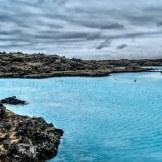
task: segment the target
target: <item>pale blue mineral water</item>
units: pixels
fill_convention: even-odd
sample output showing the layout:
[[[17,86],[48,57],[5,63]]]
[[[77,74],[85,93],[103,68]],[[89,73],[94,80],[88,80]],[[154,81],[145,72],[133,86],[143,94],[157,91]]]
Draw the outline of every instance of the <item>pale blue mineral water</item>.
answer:
[[[29,102],[29,105],[25,106],[10,106],[10,109],[19,114],[34,116],[43,116],[48,122],[52,122],[55,126],[64,130],[64,134],[59,149],[58,156],[49,162],[162,162],[162,75],[158,72],[156,73],[136,73],[114,74],[112,76],[100,78],[68,77],[44,79],[39,80],[35,79],[0,79],[0,98],[3,98],[11,96],[16,96]]]

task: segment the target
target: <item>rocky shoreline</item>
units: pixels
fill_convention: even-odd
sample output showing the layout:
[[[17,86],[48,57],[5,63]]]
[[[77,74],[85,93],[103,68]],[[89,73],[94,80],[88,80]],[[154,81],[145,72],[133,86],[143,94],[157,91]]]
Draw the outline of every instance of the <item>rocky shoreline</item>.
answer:
[[[17,53],[8,53],[2,52],[4,53],[0,53],[0,77],[3,78],[45,78],[52,77],[71,76],[75,76],[98,77],[107,76],[112,73],[127,72],[146,72],[152,70],[148,68],[143,68],[143,66],[162,66],[162,59],[152,60],[83,60],[74,58],[70,59],[56,55],[34,54],[24,54],[19,52]]]
[[[56,156],[57,154],[61,136],[63,136],[63,131],[54,127],[53,124],[49,124],[42,118],[30,118],[32,117],[18,115],[10,111],[0,102],[0,162],[10,162],[8,161],[17,162],[27,162],[31,161],[34,162],[44,162],[49,159]],[[6,104],[18,104],[18,101],[21,105],[23,101],[19,100],[14,96],[0,101],[5,101],[9,102]]]

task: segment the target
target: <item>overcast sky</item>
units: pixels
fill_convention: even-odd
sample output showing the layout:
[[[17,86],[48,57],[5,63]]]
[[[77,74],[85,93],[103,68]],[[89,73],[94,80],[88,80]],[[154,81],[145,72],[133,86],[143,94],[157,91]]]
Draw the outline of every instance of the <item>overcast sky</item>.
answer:
[[[0,51],[20,51],[33,53],[34,52],[44,52],[52,54],[60,54],[69,57],[76,56],[74,57],[107,59],[130,58],[155,58],[162,57],[162,0],[30,0],[0,0]]]

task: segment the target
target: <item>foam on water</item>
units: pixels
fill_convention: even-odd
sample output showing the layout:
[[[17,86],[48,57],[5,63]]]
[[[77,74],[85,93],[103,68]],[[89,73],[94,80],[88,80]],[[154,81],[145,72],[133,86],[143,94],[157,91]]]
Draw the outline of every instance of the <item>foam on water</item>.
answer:
[[[26,106],[10,107],[10,109],[20,114],[35,116],[43,116],[48,122],[52,122],[58,127],[63,129],[65,133],[60,146],[58,155],[52,162],[113,162],[158,162],[162,161],[162,81],[162,77],[160,73],[126,73],[124,74],[114,74],[110,77],[96,78],[83,78],[77,77],[73,78],[54,78],[38,80],[10,79],[1,79],[0,82],[1,87],[0,96],[2,98],[14,95],[22,99],[27,100],[30,104]]]

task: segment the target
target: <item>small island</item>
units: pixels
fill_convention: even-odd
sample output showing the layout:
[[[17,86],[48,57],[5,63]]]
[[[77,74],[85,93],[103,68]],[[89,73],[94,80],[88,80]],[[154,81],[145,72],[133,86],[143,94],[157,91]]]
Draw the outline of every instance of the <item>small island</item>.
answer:
[[[22,101],[13,96],[2,100],[0,102],[0,160],[8,162],[9,161],[17,161],[15,162],[22,161],[39,161],[44,162],[49,159],[55,157],[57,154],[61,136],[63,136],[63,130],[55,128],[53,124],[49,124],[42,118],[38,118],[18,115],[14,113],[7,109],[6,108],[3,103],[12,104],[16,105],[19,104],[26,104]]]
[[[108,76],[112,73],[127,72],[142,72],[149,71],[152,69],[146,68],[142,68],[145,66],[161,66],[162,64],[162,59],[152,60],[146,60],[148,59],[140,60],[125,60],[127,59],[119,60],[85,60],[74,58],[70,59],[63,56],[54,55],[36,54],[24,54],[20,52],[14,53],[9,53],[1,52],[0,55],[0,77],[5,78],[46,78],[51,77],[72,76],[76,76],[97,77]]]

